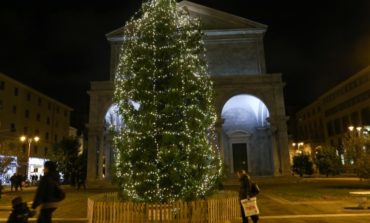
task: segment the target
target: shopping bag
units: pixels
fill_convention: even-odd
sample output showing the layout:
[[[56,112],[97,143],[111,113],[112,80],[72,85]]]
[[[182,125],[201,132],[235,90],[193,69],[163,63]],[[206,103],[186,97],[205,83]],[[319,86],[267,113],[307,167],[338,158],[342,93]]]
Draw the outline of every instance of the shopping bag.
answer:
[[[255,197],[251,197],[253,198],[245,199],[241,200],[241,203],[244,210],[245,216],[259,215],[259,209],[257,205],[257,198]]]

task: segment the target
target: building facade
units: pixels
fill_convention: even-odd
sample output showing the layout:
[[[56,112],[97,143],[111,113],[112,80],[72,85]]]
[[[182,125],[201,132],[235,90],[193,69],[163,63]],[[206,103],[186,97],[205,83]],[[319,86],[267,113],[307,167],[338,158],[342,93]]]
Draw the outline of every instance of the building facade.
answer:
[[[322,145],[328,145],[340,148],[343,144],[343,139],[349,131],[350,126],[363,128],[370,125],[370,65],[362,70],[335,86],[319,97],[312,103],[299,111],[296,116],[297,120],[297,131],[296,135],[299,139],[301,141],[312,144],[314,147]]]
[[[267,26],[253,21],[210,8],[187,1],[178,2],[178,7],[183,7],[189,12],[191,16],[200,18],[203,24],[205,34],[204,39],[206,50],[206,58],[208,65],[208,71],[214,83],[216,95],[216,109],[218,117],[217,128],[218,143],[229,174],[233,174],[236,169],[246,169],[254,175],[277,175],[288,174],[290,170],[287,132],[283,90],[284,84],[281,79],[281,74],[266,74],[263,38]],[[115,116],[115,107],[112,103],[114,74],[119,57],[120,47],[124,38],[122,27],[106,35],[111,47],[111,67],[110,78],[106,81],[92,82],[90,92],[90,112],[88,128],[88,178],[90,182],[96,180],[110,179],[112,158],[111,136],[106,128],[115,125],[119,125],[123,120],[118,120]]]
[[[19,170],[24,175],[27,168],[24,166],[27,162],[27,156],[31,158],[37,158],[46,159],[51,152],[52,145],[58,142],[63,138],[68,136],[70,124],[70,118],[71,108],[35,90],[30,87],[23,84],[18,81],[0,73],[0,141],[1,151],[17,156]],[[24,142],[20,141],[21,135],[26,137]],[[32,172],[36,167],[27,169]],[[38,141],[33,138],[39,137]]]

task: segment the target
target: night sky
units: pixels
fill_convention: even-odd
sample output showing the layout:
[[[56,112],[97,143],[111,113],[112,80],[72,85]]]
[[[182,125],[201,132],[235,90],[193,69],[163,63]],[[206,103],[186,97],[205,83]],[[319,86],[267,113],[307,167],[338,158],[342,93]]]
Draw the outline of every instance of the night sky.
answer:
[[[124,25],[126,20],[132,16],[140,7],[141,1],[133,0],[91,2],[79,1],[4,1],[0,2],[0,72],[34,88],[66,104],[75,110],[72,116],[72,125],[81,129],[88,120],[88,92],[90,81],[109,80],[109,44],[105,37],[106,34]],[[294,1],[258,0],[194,0],[193,2],[201,4],[268,25],[268,29],[265,36],[265,53],[268,73],[282,73],[285,86],[286,107],[289,114],[309,103],[334,85],[370,64],[370,0],[331,0]]]

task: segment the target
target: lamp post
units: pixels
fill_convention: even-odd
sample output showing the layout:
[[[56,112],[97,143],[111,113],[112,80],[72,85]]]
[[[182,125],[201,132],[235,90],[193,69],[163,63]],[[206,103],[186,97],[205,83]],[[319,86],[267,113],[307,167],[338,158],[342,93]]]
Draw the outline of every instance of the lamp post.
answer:
[[[303,151],[299,148],[301,147],[305,144],[302,142],[297,142],[299,143],[293,142],[292,144],[293,148],[297,148],[296,149],[295,153],[297,154],[301,154],[302,152]]]
[[[21,142],[27,142],[28,144],[27,157],[26,172],[27,180],[28,178],[29,161],[30,156],[31,146],[32,142],[37,142],[41,139],[37,136],[32,137],[22,136],[21,136],[20,139]]]

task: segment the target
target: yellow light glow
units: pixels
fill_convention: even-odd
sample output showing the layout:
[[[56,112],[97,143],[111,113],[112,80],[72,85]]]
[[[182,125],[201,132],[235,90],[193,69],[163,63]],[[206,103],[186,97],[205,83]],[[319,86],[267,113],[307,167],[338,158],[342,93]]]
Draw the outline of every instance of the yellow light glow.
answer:
[[[24,142],[25,141],[27,137],[25,136],[21,136],[20,139],[20,141]]]

